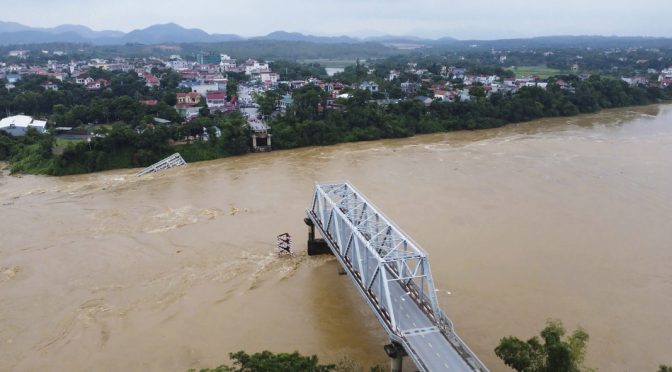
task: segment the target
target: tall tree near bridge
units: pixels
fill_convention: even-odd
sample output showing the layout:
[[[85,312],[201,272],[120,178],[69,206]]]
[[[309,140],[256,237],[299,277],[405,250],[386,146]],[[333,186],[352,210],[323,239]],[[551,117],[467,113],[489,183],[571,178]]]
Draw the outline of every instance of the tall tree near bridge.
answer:
[[[575,331],[563,341],[566,331],[560,320],[547,321],[547,325],[540,333],[541,339],[536,336],[524,341],[512,336],[503,338],[495,349],[495,353],[507,365],[519,372],[571,372],[590,371],[591,369],[583,366],[589,336],[581,327]]]

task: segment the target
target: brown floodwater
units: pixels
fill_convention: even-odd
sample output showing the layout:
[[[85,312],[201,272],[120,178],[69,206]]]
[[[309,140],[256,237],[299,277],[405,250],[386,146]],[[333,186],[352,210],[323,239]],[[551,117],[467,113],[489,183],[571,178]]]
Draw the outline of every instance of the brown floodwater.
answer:
[[[233,350],[317,353],[326,362],[349,356],[363,365],[387,362],[384,352],[385,334],[346,276],[338,276],[334,258],[305,256],[307,229],[303,221],[315,181],[350,180],[428,252],[442,307],[455,323],[458,333],[493,371],[506,370],[492,351],[502,336],[515,335],[525,339],[537,333],[549,318],[561,319],[570,330],[582,325],[590,335],[587,365],[606,371],[654,371],[659,364],[672,362],[672,105],[605,111],[596,115],[548,119],[484,131],[452,133],[251,155],[199,163],[137,179],[132,169],[61,178],[0,175],[0,371],[175,370],[218,366]],[[298,254],[291,258],[279,258],[274,251],[276,234],[290,232]]]

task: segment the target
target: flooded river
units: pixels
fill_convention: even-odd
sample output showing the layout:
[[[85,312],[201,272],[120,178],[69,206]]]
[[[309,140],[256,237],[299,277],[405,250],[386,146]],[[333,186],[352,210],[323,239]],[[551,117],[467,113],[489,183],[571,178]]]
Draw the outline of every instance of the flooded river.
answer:
[[[334,361],[346,355],[363,364],[388,363],[382,349],[387,337],[347,277],[337,275],[337,263],[330,257],[309,258],[304,254],[307,229],[303,221],[315,181],[350,180],[428,252],[441,304],[461,336],[493,371],[505,370],[492,351],[501,337],[512,334],[528,339],[541,329],[548,318],[560,318],[570,330],[582,325],[590,335],[587,364],[603,371],[654,371],[660,363],[672,363],[672,105],[606,111],[595,115],[538,121],[492,130],[431,135],[418,137],[259,154],[200,163],[137,179],[133,169],[61,178],[0,175],[0,371],[175,370],[219,366],[231,351],[295,351],[318,354],[323,361]],[[289,231],[299,252],[294,258],[278,258],[274,253],[275,235]]]

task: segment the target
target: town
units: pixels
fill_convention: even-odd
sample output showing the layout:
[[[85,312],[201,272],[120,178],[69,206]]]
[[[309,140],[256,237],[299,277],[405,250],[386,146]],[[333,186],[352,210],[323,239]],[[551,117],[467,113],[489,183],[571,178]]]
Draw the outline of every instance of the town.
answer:
[[[162,135],[150,140],[163,142],[148,149],[134,145],[132,160],[120,162],[98,160],[95,164],[50,171],[54,173],[77,173],[121,166],[143,166],[168,152],[168,148],[221,140],[225,145],[207,155],[200,150],[189,160],[201,160],[248,152],[382,138],[407,136],[438,131],[485,128],[547,116],[569,116],[605,108],[650,103],[668,97],[672,80],[672,67],[663,64],[670,57],[655,49],[603,49],[598,56],[611,56],[616,65],[597,67],[591,64],[596,52],[566,58],[561,51],[491,51],[475,55],[430,56],[414,55],[385,59],[357,60],[330,73],[321,65],[280,60],[235,59],[225,53],[209,51],[187,56],[178,55],[73,59],[63,50],[9,50],[0,63],[0,78],[5,88],[0,94],[0,129],[12,136],[25,135],[29,128],[51,136],[43,151],[43,158],[49,158],[49,145],[53,156],[60,156],[61,164],[94,148],[79,144],[101,141],[122,126],[135,132],[130,136],[156,135],[158,127]],[[524,62],[525,55],[537,57],[541,53],[549,65],[562,61],[566,65],[559,68],[531,68],[511,66],[508,61]],[[0,160],[16,157],[21,150],[6,138],[0,148]],[[491,112],[493,105],[501,105],[498,113]],[[421,112],[432,113],[432,118],[422,117]],[[313,122],[312,129],[305,127],[305,122]],[[642,54],[659,59],[641,59]],[[16,167],[17,172],[31,167]]]

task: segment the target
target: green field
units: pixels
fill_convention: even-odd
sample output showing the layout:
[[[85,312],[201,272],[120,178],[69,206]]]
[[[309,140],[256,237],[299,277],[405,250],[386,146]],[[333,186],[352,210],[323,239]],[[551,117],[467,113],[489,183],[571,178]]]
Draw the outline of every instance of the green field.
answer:
[[[304,59],[297,62],[308,64],[309,63],[318,63],[322,66],[326,68],[344,68],[348,66],[356,64],[356,60],[349,60],[345,59],[341,60],[333,59]]]
[[[513,71],[517,77],[531,76],[534,75],[539,76],[539,78],[544,79],[561,73],[562,71],[557,69],[549,68],[545,66],[520,66],[513,69]]]

